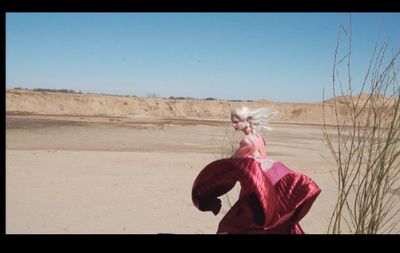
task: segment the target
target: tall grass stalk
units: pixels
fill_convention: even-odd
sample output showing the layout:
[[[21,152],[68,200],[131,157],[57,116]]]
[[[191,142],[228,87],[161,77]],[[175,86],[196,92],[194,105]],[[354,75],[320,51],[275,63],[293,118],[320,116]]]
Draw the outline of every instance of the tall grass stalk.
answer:
[[[221,150],[217,153],[219,154],[214,154],[215,158],[218,159],[229,158],[236,150],[239,146],[239,142],[240,140],[237,134],[232,127],[232,126],[228,125],[230,126],[226,126],[222,143],[221,148]],[[234,202],[233,198],[229,193],[225,193],[224,197],[230,209],[233,206]]]

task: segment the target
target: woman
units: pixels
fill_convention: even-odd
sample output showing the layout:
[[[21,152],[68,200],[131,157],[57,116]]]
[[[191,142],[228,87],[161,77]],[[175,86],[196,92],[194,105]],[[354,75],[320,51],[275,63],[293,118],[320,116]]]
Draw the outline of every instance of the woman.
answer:
[[[298,223],[306,214],[319,194],[320,189],[313,180],[304,175],[289,169],[283,164],[277,161],[266,159],[265,141],[260,134],[261,129],[271,130],[267,125],[267,117],[278,112],[268,108],[262,108],[251,112],[247,107],[240,107],[231,111],[231,119],[233,127],[237,130],[241,130],[245,135],[240,142],[240,146],[230,158],[217,160],[207,165],[198,175],[193,185],[192,192],[192,201],[200,211],[212,211],[215,215],[219,213],[221,206],[221,202],[218,198],[233,188],[237,181],[240,181],[241,188],[239,199],[232,207],[220,222],[217,233],[246,233],[303,234],[304,232]]]

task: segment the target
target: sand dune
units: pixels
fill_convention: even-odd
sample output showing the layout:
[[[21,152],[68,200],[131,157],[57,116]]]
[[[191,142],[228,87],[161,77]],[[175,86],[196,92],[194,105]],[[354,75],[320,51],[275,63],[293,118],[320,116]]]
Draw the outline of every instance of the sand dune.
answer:
[[[63,116],[109,117],[153,119],[159,118],[180,119],[194,119],[203,120],[207,119],[216,120],[227,120],[227,115],[229,115],[231,108],[241,105],[245,105],[251,108],[257,108],[265,106],[273,108],[279,111],[278,115],[271,118],[270,122],[280,123],[303,124],[315,124],[319,125],[323,124],[325,119],[325,123],[329,125],[336,124],[336,114],[334,108],[334,99],[329,99],[319,103],[278,103],[267,100],[261,100],[250,102],[237,102],[218,100],[171,99],[153,98],[144,98],[125,96],[119,96],[92,94],[85,94],[56,92],[36,91],[21,89],[6,89],[6,113],[9,115],[22,115],[27,114]],[[349,109],[346,105],[351,101],[356,101],[357,97],[346,97],[340,96],[336,98],[338,109],[339,120],[343,120],[344,116]],[[359,103],[360,107],[366,102],[383,98],[376,97],[369,101],[367,94],[361,94]],[[395,101],[389,98],[386,103],[388,113],[393,111],[392,107]],[[361,117],[364,120],[369,116],[366,110]],[[71,120],[79,120],[79,119],[72,117]]]
[[[42,92],[27,90],[22,90],[10,89],[6,91],[6,110],[7,114],[30,114],[63,115],[70,115],[122,117],[144,117],[181,118],[214,119],[226,120],[231,108],[240,105],[246,105],[251,108],[255,108],[266,106],[279,110],[280,114],[271,119],[271,122],[278,122],[308,124],[322,124],[322,104],[302,103],[277,103],[267,100],[262,100],[251,102],[237,102],[209,100],[187,100],[144,98],[90,94],[82,94],[51,92]],[[332,105],[327,105],[326,112],[329,123],[332,123]]]

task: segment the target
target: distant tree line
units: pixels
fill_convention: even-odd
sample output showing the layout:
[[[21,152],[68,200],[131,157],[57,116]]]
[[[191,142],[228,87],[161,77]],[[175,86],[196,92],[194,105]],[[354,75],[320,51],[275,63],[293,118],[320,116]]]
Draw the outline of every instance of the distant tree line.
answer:
[[[37,88],[31,89],[25,88],[17,87],[13,89],[20,90],[31,90],[41,92],[53,92],[64,93],[79,94],[83,94],[83,92],[81,91],[76,91],[72,89],[59,89]],[[185,97],[181,96],[175,97],[176,96],[171,96],[167,98],[161,98],[163,99],[184,100],[199,100],[216,101],[220,101],[221,99],[216,98],[212,97],[208,97],[201,99],[190,97]],[[103,93],[99,93],[99,95],[113,96],[122,97],[138,97],[135,95],[119,95]],[[234,99],[236,100],[228,100],[226,101],[235,102],[253,102],[253,100],[240,100]],[[156,93],[152,93],[147,95],[148,98],[160,98]],[[84,93],[87,94],[89,93]]]
[[[211,97],[203,98],[204,99],[199,99],[191,97],[177,97],[171,96],[167,99],[184,100],[200,100],[217,101],[221,101],[222,99],[215,98]],[[235,102],[253,102],[253,100],[228,100],[226,101]],[[164,99],[166,99],[165,97]]]
[[[240,100],[234,99],[236,100],[229,100],[227,101],[234,102],[254,102],[254,100]]]
[[[79,90],[78,92],[72,89],[52,89],[36,88],[31,89],[19,87],[15,87],[14,89],[19,90],[29,90],[41,92],[52,92],[67,93],[71,93],[82,94],[81,90],[80,92]]]
[[[19,87],[16,87],[13,89],[18,90],[29,90],[41,92],[52,92],[63,93],[82,94],[90,94],[90,92],[87,92],[85,93],[81,91],[76,91],[72,89],[57,89],[39,88],[35,88],[31,89]],[[104,93],[94,93],[96,94],[109,96],[128,97],[138,97],[135,95],[119,95]]]
[[[38,88],[34,88],[33,91],[46,92],[54,92],[63,93],[67,93],[82,94],[81,90],[80,92],[79,90],[78,92],[72,89],[48,89]]]

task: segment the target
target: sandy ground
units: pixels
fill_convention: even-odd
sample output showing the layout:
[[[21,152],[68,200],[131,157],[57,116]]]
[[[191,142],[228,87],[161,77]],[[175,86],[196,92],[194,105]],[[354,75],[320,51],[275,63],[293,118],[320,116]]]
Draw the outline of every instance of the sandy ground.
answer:
[[[210,162],[223,156],[230,144],[241,137],[241,133],[234,133],[233,137],[227,137],[227,133],[233,133],[228,122],[176,121],[118,121],[108,118],[99,118],[88,123],[86,119],[52,118],[8,115],[6,125],[6,233],[13,234],[73,233],[104,234],[148,234],[165,233],[188,234],[215,234],[220,219],[229,208],[225,197],[222,211],[216,217],[210,212],[201,212],[194,207],[191,200],[191,189],[193,181],[203,167]],[[301,223],[306,233],[326,233],[336,197],[336,185],[330,173],[329,157],[323,141],[321,127],[317,126],[273,124],[274,131],[266,133],[268,158],[282,161],[290,168],[306,174],[315,180],[322,190],[313,207]],[[229,194],[231,201],[235,201],[239,189],[237,185]]]

